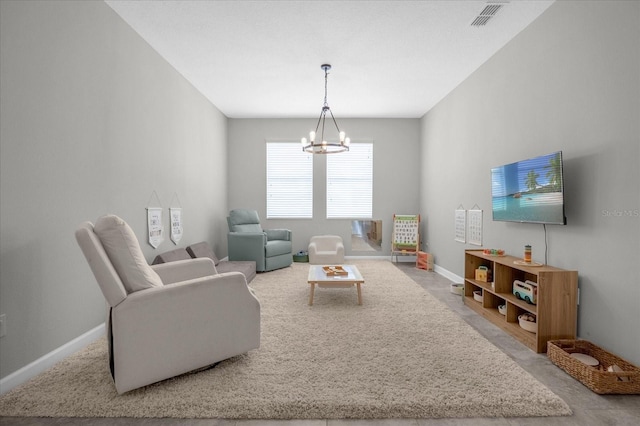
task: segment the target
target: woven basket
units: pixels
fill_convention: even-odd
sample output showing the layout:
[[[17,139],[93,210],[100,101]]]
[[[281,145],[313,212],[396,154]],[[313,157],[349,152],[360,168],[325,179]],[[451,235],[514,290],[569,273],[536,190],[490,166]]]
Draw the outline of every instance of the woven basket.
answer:
[[[640,369],[627,361],[585,340],[553,340],[547,342],[547,355],[552,362],[585,385],[594,392],[600,394],[640,394]],[[616,364],[624,371],[618,372],[601,371],[596,367],[588,366],[570,355],[574,353],[582,353],[597,359],[605,369]]]

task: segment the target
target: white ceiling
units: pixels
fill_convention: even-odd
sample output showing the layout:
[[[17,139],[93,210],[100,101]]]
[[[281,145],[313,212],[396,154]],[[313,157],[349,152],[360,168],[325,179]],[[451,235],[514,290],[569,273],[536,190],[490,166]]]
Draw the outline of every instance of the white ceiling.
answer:
[[[421,117],[550,6],[554,1],[516,0],[497,2],[471,1],[175,1],[106,0],[107,4],[163,57],[229,118],[313,117],[319,115],[324,99],[324,73],[320,67],[324,62],[332,65],[328,80],[328,103],[336,117]],[[472,22],[489,3],[504,5],[484,27],[470,26]]]

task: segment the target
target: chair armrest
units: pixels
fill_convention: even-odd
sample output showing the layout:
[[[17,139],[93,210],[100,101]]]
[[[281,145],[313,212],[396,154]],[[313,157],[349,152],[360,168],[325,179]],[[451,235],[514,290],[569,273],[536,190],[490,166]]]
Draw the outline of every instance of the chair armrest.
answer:
[[[282,240],[291,241],[291,231],[287,229],[266,229],[265,232],[267,236],[267,240],[269,241],[274,240]]]
[[[217,273],[214,263],[210,258],[197,258],[152,265],[151,268],[158,274],[165,285],[207,276],[216,275]]]
[[[259,241],[263,246],[266,245],[267,237],[265,232],[256,233],[250,232],[228,232],[228,240],[237,241],[243,243],[255,244]]]
[[[228,232],[228,256],[230,261],[256,261],[258,264],[264,262],[265,252],[265,248],[267,240],[267,235],[263,232],[260,233]]]
[[[311,242],[308,246],[308,253],[309,255],[313,255],[317,254],[318,250],[317,244],[315,242]]]
[[[191,310],[187,307],[196,305],[201,297],[208,295],[214,296],[214,300],[208,300],[204,305],[207,310],[211,310],[213,305],[217,305],[221,296],[233,294],[236,299],[246,298],[259,303],[247,285],[245,276],[239,272],[228,272],[223,274],[211,275],[192,279],[130,293],[126,299],[114,309],[114,315],[122,315],[127,311],[131,311],[131,315],[142,314],[143,310],[149,313],[156,311],[163,316],[170,312],[187,316],[185,312]],[[173,318],[173,321],[182,321],[185,319]],[[182,306],[178,306],[182,303],[186,304]],[[216,307],[220,309],[224,307]]]
[[[119,393],[202,367],[258,347],[260,339],[260,303],[247,286],[245,276],[237,271],[185,281],[148,289],[129,294],[127,298],[112,310],[112,327],[115,382]]]

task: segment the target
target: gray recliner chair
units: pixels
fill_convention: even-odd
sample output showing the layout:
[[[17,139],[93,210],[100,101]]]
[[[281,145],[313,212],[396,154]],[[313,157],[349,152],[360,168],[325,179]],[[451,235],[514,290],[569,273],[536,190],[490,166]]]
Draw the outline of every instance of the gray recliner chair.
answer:
[[[262,229],[257,210],[233,209],[227,218],[229,228],[228,239],[228,256],[230,261],[243,261],[252,260],[256,262],[256,271],[261,272],[269,271],[290,266],[293,262],[292,245],[292,235],[289,229]]]
[[[75,232],[75,236],[108,304],[107,333],[111,373],[118,393],[122,393],[216,363],[259,347],[260,343],[260,304],[248,286],[244,275],[239,272],[217,274],[212,260],[208,258],[181,260],[151,266],[146,262],[134,233],[122,219],[112,214],[97,219],[95,226],[89,222],[82,223]]]

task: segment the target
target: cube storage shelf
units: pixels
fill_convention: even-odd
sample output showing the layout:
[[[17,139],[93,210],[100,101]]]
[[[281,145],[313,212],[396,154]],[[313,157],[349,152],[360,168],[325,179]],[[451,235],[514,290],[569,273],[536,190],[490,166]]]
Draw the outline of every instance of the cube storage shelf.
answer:
[[[483,254],[482,250],[465,250],[465,285],[463,298],[466,305],[538,353],[546,353],[548,340],[567,339],[575,339],[577,324],[577,302],[578,272],[565,270],[546,265],[538,266],[530,266],[514,264],[523,259],[512,256],[495,256]],[[514,280],[524,281],[528,280],[538,283],[537,304],[530,304],[511,294]],[[535,314],[537,321],[537,332],[529,332],[519,326],[518,316],[527,313]],[[492,271],[493,282],[486,282],[475,280],[475,270],[484,265]],[[473,295],[473,291],[482,291],[482,302],[475,301]],[[506,304],[506,315],[499,314],[498,305]]]

